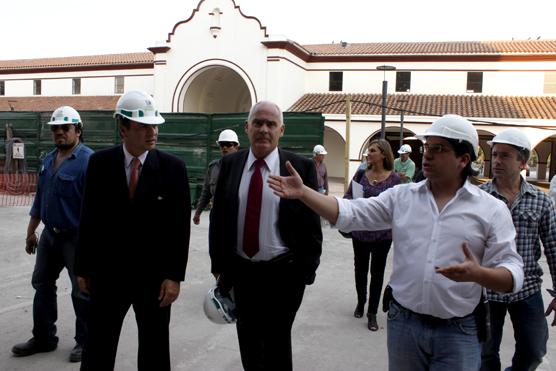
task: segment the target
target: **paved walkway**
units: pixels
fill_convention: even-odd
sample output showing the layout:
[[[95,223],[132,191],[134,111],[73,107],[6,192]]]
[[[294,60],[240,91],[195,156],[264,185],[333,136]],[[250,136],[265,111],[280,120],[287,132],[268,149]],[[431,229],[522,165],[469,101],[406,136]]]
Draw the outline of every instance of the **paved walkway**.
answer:
[[[340,236],[338,232],[325,226],[322,262],[317,274],[316,283],[307,288],[305,298],[296,320],[293,331],[294,366],[296,370],[309,371],[332,371],[387,370],[385,315],[380,313],[378,319],[381,329],[374,334],[367,330],[365,319],[355,319],[352,314],[355,306],[355,291],[353,281],[353,257],[351,241]],[[0,371],[24,370],[29,371],[78,370],[80,365],[68,363],[67,358],[73,345],[73,312],[69,296],[70,286],[66,274],[59,280],[59,310],[58,333],[60,340],[58,349],[54,352],[23,358],[14,358],[9,350],[15,343],[27,340],[31,335],[32,322],[31,317],[33,291],[30,281],[35,258],[24,253],[24,236],[28,219],[28,207],[0,207]],[[234,325],[214,325],[205,318],[202,309],[203,296],[214,281],[210,273],[207,249],[208,213],[203,213],[201,226],[192,226],[191,250],[186,281],[182,286],[182,293],[172,309],[171,336],[171,354],[173,370],[212,371],[230,371],[241,370],[238,348]],[[115,369],[123,371],[136,370],[136,356],[137,348],[135,322],[131,311],[124,324]],[[556,370],[556,328],[551,328],[548,355],[539,370]],[[501,355],[506,365],[510,357],[513,345],[511,328],[507,327]],[[390,261],[385,276],[390,276]]]

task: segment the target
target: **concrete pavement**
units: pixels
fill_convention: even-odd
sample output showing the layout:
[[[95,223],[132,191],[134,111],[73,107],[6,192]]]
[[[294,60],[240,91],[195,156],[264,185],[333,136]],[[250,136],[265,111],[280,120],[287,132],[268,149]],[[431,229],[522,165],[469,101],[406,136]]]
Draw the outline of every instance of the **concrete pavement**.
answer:
[[[353,257],[351,241],[340,236],[338,232],[325,226],[322,262],[314,285],[308,287],[293,330],[294,369],[299,370],[339,371],[364,370],[387,370],[385,315],[379,312],[380,331],[373,333],[367,330],[365,318],[357,319],[352,316],[356,298],[353,280]],[[30,283],[35,258],[24,253],[24,240],[29,207],[0,207],[0,371],[24,370],[31,371],[57,370],[66,371],[79,369],[79,364],[72,364],[66,361],[73,346],[74,318],[70,297],[70,283],[64,270],[58,284],[59,317],[58,324],[59,346],[56,351],[18,359],[11,355],[11,347],[16,343],[31,338],[33,290]],[[234,325],[214,325],[203,316],[202,305],[204,294],[213,283],[207,250],[208,214],[203,212],[201,226],[192,225],[191,248],[186,280],[182,287],[181,295],[173,306],[171,328],[171,348],[173,370],[226,371],[242,370]],[[136,328],[132,309],[127,316],[121,336],[115,370],[136,370]],[[556,327],[550,329],[549,352],[539,370],[556,370]],[[502,350],[503,363],[507,365],[513,350],[513,339],[511,327],[507,325]],[[391,264],[389,260],[385,280],[390,276]],[[548,270],[543,256],[543,266],[548,280]]]

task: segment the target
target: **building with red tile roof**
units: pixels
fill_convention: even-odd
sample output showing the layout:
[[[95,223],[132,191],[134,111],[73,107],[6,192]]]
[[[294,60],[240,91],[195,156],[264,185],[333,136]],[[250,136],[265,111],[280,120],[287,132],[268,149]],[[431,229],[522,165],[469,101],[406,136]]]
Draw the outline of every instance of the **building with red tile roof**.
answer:
[[[535,165],[539,180],[556,173],[556,162],[549,163],[550,154],[556,151],[556,40],[522,40],[435,42],[335,43],[331,44],[301,45],[285,38],[270,36],[260,19],[244,13],[234,1],[202,0],[188,18],[171,26],[166,40],[148,51],[137,53],[0,61],[0,111],[50,111],[62,104],[70,104],[81,110],[112,110],[118,97],[127,90],[142,89],[153,95],[163,112],[245,112],[255,102],[265,99],[275,101],[285,110],[322,112],[325,117],[324,144],[328,151],[327,162],[330,175],[343,177],[345,167],[353,174],[369,141],[380,135],[382,120],[382,87],[386,81],[385,135],[395,151],[402,141],[417,147],[422,144],[412,138],[424,131],[436,117],[446,113],[456,113],[471,119],[479,131],[487,175],[490,150],[485,142],[505,128],[512,126],[523,128],[535,147]],[[346,111],[348,97],[351,102],[350,136],[346,137],[347,128]],[[349,147],[349,163],[343,163],[345,145]],[[412,154],[419,163],[417,150]],[[401,129],[401,115],[405,124]]]

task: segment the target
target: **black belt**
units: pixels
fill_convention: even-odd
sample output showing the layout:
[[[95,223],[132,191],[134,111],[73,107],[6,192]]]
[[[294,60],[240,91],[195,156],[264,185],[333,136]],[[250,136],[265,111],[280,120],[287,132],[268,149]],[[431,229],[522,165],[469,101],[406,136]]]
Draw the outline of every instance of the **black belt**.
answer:
[[[398,302],[393,298],[393,303],[399,307],[401,311],[408,313],[412,316],[417,318],[421,321],[433,324],[440,325],[447,325],[455,321],[461,320],[475,315],[472,313],[462,317],[453,317],[445,319],[437,317],[430,315],[418,313],[411,310],[405,307]]]
[[[48,231],[55,235],[73,235],[77,233],[77,231],[75,230],[67,229],[63,229],[55,227],[45,226]]]
[[[288,251],[269,260],[263,261],[255,261],[244,258],[236,254],[236,260],[238,263],[240,265],[256,267],[263,267],[278,266],[286,264],[293,262],[294,258],[294,253]]]

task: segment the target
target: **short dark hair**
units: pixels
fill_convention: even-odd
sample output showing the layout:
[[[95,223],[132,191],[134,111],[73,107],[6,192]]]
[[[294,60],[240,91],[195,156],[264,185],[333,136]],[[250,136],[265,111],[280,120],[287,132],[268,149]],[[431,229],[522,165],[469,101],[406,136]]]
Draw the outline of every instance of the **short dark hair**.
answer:
[[[461,141],[456,139],[445,138],[450,144],[454,150],[456,156],[460,157],[466,154],[469,154],[470,160],[466,166],[463,170],[461,174],[462,179],[466,179],[469,177],[476,176],[480,173],[478,171],[473,169],[471,165],[476,158],[474,149],[473,149],[471,144],[465,141]]]
[[[119,114],[117,115],[116,116],[116,120],[118,124],[123,126],[129,129],[131,126],[130,119]]]

